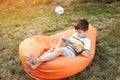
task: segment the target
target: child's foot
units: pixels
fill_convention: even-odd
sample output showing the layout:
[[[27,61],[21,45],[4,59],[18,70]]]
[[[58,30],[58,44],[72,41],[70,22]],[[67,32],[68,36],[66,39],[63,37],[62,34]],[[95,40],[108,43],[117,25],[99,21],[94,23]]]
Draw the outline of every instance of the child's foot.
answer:
[[[30,63],[35,65],[36,64],[38,63],[37,58],[31,53],[30,52],[30,57],[29,61]]]
[[[28,68],[28,71],[32,71],[33,69],[31,67],[31,63],[28,61],[26,61],[26,64]]]
[[[28,71],[31,71],[37,68],[41,63],[35,64],[35,65],[31,63],[28,61],[26,62],[28,69]]]

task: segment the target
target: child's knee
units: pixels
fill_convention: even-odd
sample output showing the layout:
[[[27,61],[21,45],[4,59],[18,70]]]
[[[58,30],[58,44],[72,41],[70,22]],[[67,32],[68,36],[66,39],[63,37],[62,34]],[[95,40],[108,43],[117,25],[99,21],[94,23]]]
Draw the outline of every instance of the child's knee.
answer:
[[[61,52],[63,50],[61,48],[57,48],[56,51]]]
[[[63,52],[62,48],[58,48],[55,50],[58,54],[59,53]]]
[[[59,55],[63,55],[64,52],[62,48],[57,48],[56,51]],[[65,55],[65,54],[64,53],[64,55]]]

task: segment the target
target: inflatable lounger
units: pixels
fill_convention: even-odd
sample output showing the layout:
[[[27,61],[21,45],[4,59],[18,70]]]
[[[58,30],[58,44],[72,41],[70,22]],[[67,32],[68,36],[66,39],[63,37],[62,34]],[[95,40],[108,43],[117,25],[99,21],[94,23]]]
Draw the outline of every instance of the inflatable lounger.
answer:
[[[38,57],[45,52],[50,48],[56,46],[64,46],[64,44],[61,38],[62,38],[63,35],[65,38],[69,38],[75,31],[74,29],[58,33],[54,35],[48,36],[33,36],[29,38],[26,39],[20,43],[19,48],[19,56],[25,71],[26,71],[27,74],[33,78],[39,80],[59,80],[64,79],[68,77],[72,76],[82,71],[90,64],[93,59],[95,54],[96,40],[96,36],[97,32],[95,28],[93,26],[89,25],[91,27],[89,27],[87,36],[89,37],[91,41],[91,45],[90,56],[89,58],[84,57],[81,55],[74,57],[70,57],[60,56],[53,60],[46,62],[43,63],[34,70],[30,72],[29,72],[26,64],[26,60],[29,58],[29,53],[34,53],[35,56]]]

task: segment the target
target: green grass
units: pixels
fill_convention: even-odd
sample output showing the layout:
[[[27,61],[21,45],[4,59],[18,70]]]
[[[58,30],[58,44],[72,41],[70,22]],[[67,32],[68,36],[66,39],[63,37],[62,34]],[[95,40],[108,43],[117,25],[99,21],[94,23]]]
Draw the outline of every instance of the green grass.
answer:
[[[24,71],[18,56],[18,49],[20,42],[26,38],[31,36],[34,35],[51,35],[58,32],[73,28],[74,22],[78,19],[84,18],[88,20],[91,24],[97,28],[98,32],[97,41],[96,54],[93,61],[85,70],[74,76],[66,79],[67,80],[115,80],[120,79],[120,39],[120,26],[119,28],[120,22],[120,8],[115,6],[112,4],[109,5],[105,4],[85,4],[81,5],[75,4],[77,5],[69,6],[65,7],[65,11],[64,15],[56,15],[54,12],[54,6],[45,7],[44,9],[36,8],[18,10],[4,11],[0,11],[0,62],[0,80],[32,80],[32,78],[27,75]]]

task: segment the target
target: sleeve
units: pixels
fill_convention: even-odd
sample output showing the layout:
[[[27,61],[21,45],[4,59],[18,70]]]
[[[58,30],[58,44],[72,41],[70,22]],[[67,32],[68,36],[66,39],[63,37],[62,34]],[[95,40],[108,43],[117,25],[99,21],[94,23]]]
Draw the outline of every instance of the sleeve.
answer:
[[[84,49],[86,50],[90,50],[90,47],[91,43],[90,39],[89,39],[85,40],[84,44],[85,42]]]

